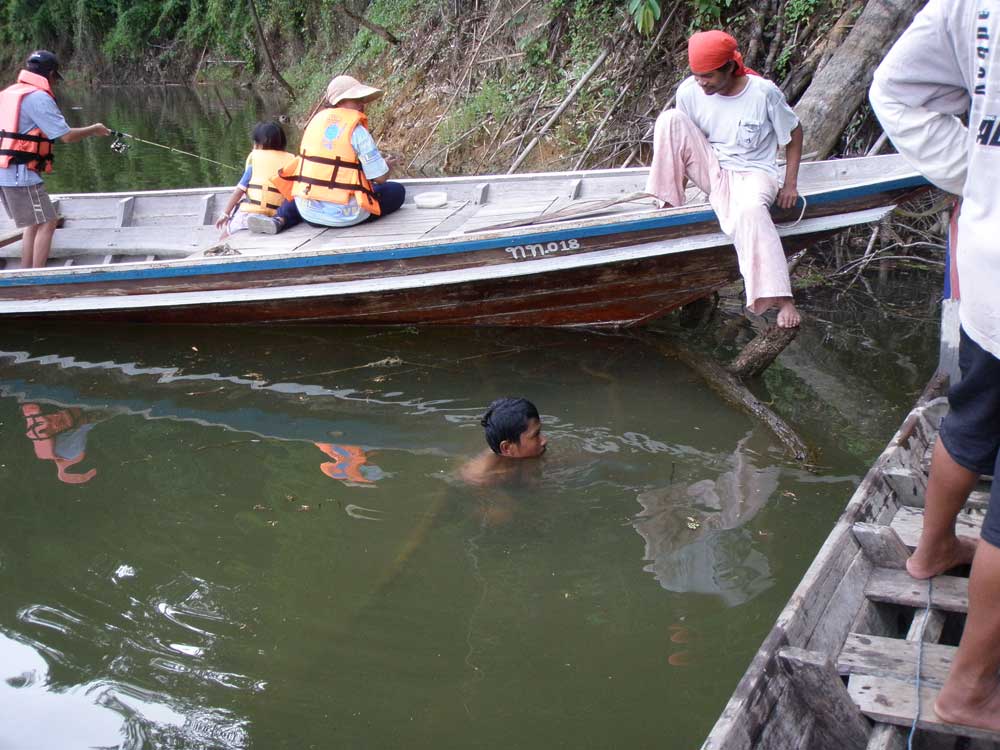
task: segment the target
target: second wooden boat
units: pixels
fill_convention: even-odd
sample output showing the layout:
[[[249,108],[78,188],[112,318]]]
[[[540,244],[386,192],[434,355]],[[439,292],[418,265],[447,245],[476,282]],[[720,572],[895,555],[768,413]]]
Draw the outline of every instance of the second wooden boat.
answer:
[[[275,236],[238,233],[221,244],[213,224],[230,188],[58,196],[65,227],[57,231],[48,268],[19,270],[20,241],[0,248],[7,265],[0,275],[0,316],[14,318],[177,323],[327,322],[357,324],[419,324],[545,326],[593,325],[623,327],[649,321],[738,279],[736,256],[703,195],[693,193],[683,208],[657,209],[651,197],[641,194],[648,170],[632,169],[405,181],[409,201],[394,215],[346,229],[317,228],[304,225]],[[803,164],[799,183],[804,205],[774,214],[788,253],[844,227],[877,220],[927,183],[896,155]],[[427,192],[446,192],[446,206],[417,209],[412,197]]]

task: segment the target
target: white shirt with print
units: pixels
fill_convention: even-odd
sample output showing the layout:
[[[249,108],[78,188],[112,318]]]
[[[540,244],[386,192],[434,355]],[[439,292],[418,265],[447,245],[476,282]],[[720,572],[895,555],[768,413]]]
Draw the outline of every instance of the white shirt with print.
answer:
[[[931,0],[893,47],[876,72],[870,94],[872,105],[892,143],[911,165],[942,189],[961,195],[963,202],[958,224],[957,261],[961,297],[960,318],[965,332],[984,349],[1000,359],[1000,201],[997,197],[997,183],[1000,176],[1000,3],[996,0]],[[967,114],[969,128],[959,118]]]
[[[740,93],[732,96],[708,95],[703,92],[693,76],[686,79],[679,86],[676,97],[676,108],[688,116],[706,136],[717,156],[722,168],[732,171],[762,170],[780,181],[777,159],[777,148],[787,144],[799,120],[776,85],[760,76],[748,75],[746,87]]]

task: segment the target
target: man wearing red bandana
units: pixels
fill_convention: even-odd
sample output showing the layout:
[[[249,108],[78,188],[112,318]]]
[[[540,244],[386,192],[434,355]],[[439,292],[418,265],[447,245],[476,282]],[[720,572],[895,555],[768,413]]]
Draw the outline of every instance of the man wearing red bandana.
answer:
[[[785,256],[768,208],[774,203],[787,210],[798,202],[797,181],[803,138],[802,126],[778,87],[744,65],[735,38],[720,30],[695,33],[688,42],[689,66],[693,74],[681,83],[676,94],[676,108],[663,111],[655,122],[654,156],[646,189],[666,205],[679,206],[685,202],[685,177],[706,193],[724,232],[733,240],[745,286],[748,308],[757,315],[777,306],[777,325],[790,329],[799,325],[800,316],[794,305]],[[783,175],[778,172],[777,146],[786,146],[786,166]]]

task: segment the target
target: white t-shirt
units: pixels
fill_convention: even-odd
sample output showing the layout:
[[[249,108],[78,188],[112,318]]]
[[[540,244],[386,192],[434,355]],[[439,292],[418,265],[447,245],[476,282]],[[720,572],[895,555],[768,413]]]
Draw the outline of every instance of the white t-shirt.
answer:
[[[1000,245],[996,239],[1000,229],[1000,204],[995,193],[1000,167],[1000,4],[983,0],[930,0],[891,50],[877,70],[870,93],[871,104],[890,139],[907,161],[942,189],[964,196],[958,224],[957,261],[961,297],[960,318],[965,332],[984,349],[1000,359]],[[967,113],[970,127],[966,128],[958,117]]]
[[[776,84],[759,76],[747,75],[747,83],[742,92],[733,96],[708,95],[703,92],[693,76],[686,79],[680,84],[676,96],[676,108],[688,116],[706,136],[716,153],[723,168],[732,171],[762,170],[778,180],[777,147],[788,143],[799,120]]]

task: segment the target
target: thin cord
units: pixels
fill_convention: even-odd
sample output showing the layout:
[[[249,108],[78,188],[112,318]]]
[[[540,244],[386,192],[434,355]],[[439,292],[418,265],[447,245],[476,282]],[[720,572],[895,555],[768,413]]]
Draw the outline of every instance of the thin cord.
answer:
[[[117,137],[125,137],[148,145],[152,145],[169,151],[203,160],[236,171],[244,171],[239,168],[232,165],[213,160],[203,156],[154,142],[120,131],[112,130],[111,134]]]
[[[788,228],[793,227],[799,224],[802,220],[806,211],[808,204],[806,197],[803,195],[798,196],[802,199],[803,205],[799,217],[793,222],[789,224],[776,225],[782,228]]]
[[[908,750],[913,750],[913,740],[915,736],[920,715],[921,703],[920,695],[922,674],[922,666],[924,646],[924,633],[927,623],[930,618],[933,586],[933,578],[928,579],[928,593],[924,619],[921,625],[920,632],[918,638],[918,653],[915,684],[916,696],[916,709],[914,719],[909,734],[907,745]]]

